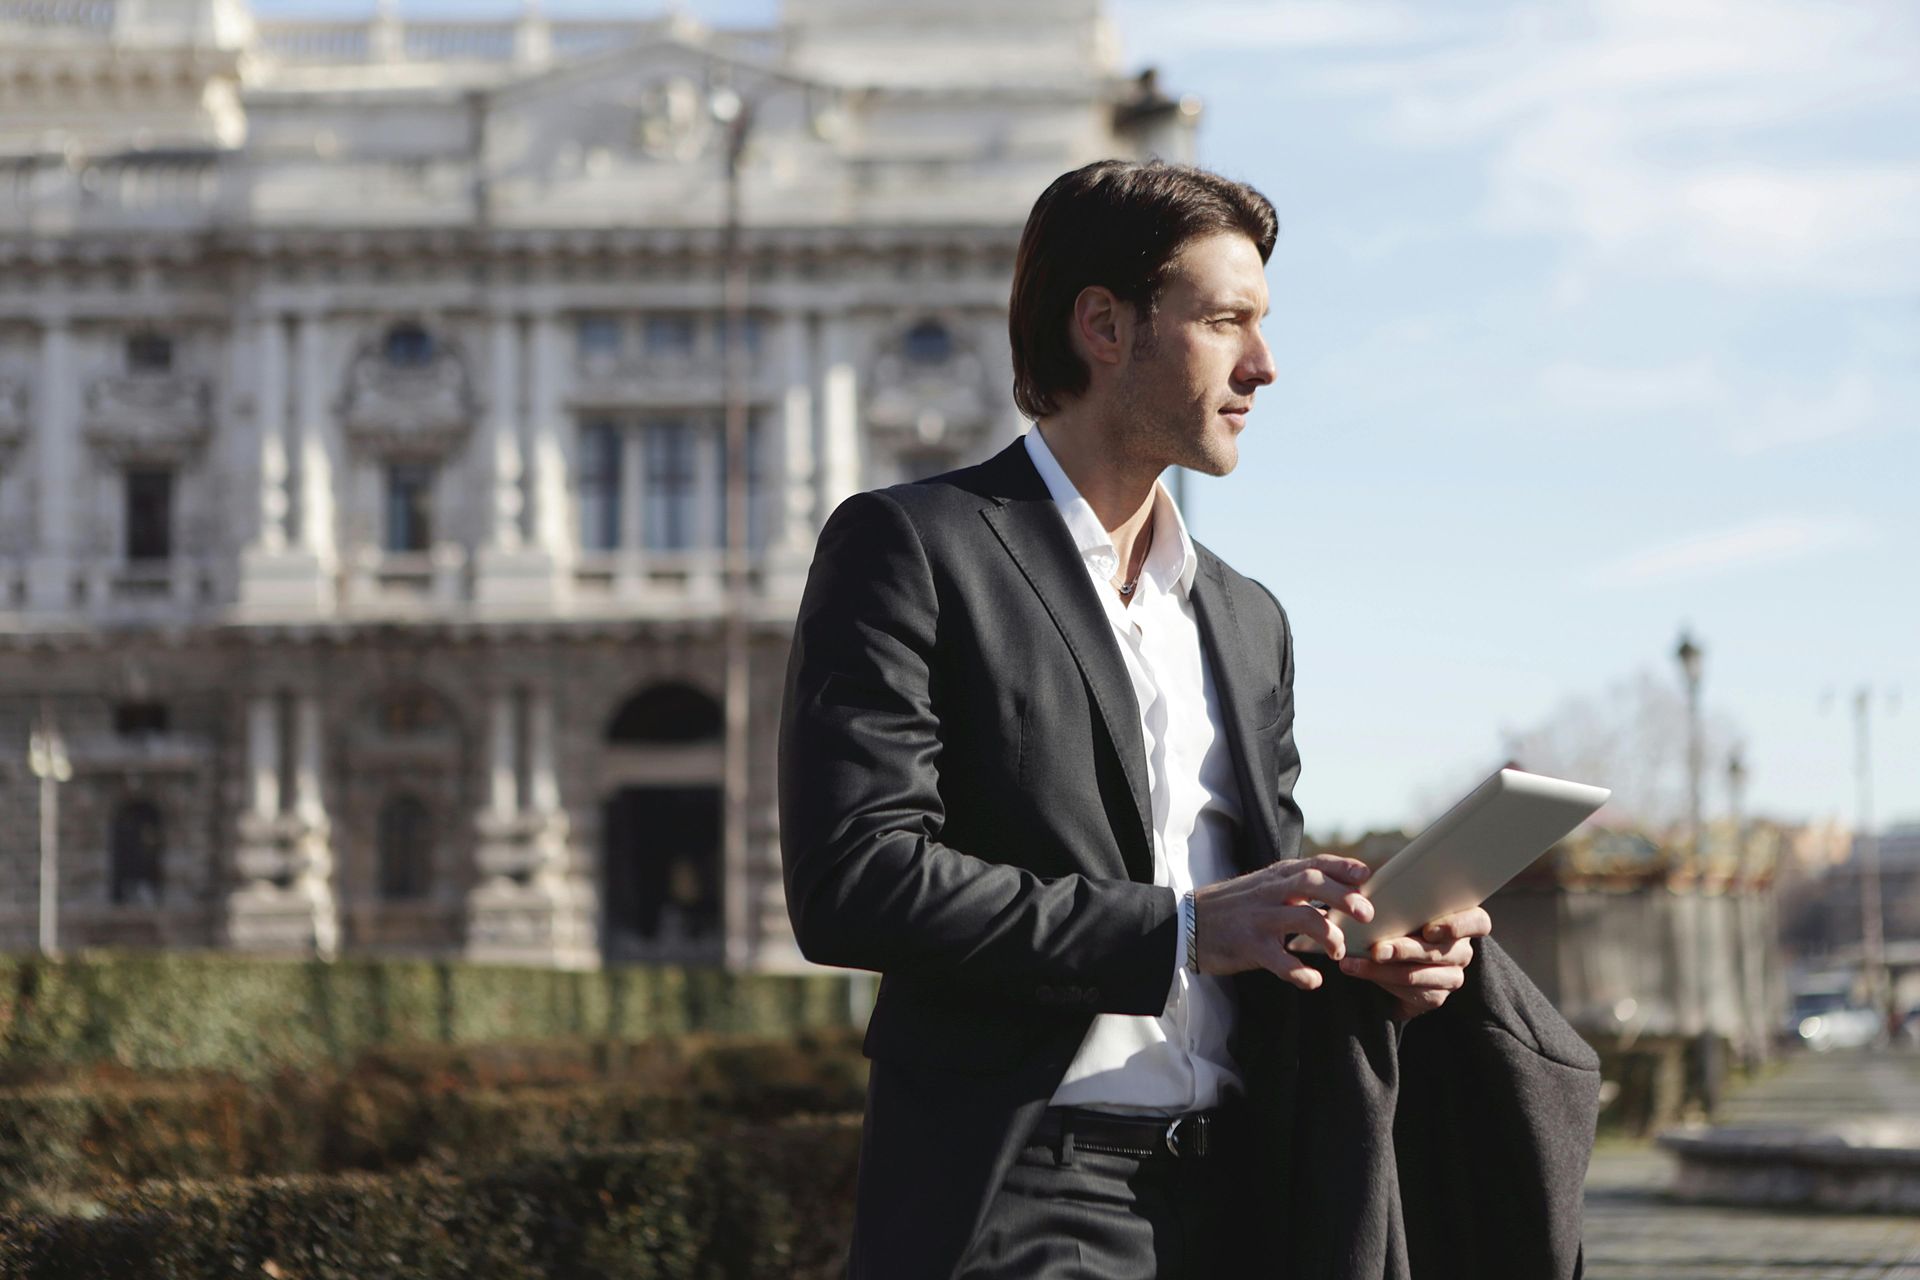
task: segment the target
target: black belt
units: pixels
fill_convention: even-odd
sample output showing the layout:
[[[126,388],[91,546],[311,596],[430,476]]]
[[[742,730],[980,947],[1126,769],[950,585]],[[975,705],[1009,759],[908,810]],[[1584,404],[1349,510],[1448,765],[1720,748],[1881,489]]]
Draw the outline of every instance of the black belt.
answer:
[[[1070,1137],[1072,1149],[1150,1159],[1195,1160],[1219,1153],[1223,1126],[1230,1131],[1239,1121],[1238,1107],[1222,1107],[1170,1116],[1132,1116],[1068,1107],[1049,1107],[1029,1140],[1030,1144],[1063,1145]]]

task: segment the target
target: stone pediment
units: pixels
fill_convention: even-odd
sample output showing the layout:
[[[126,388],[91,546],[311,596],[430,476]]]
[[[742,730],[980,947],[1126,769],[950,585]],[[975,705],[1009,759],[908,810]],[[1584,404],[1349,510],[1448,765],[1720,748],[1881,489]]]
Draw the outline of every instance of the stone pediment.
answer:
[[[106,375],[93,378],[85,387],[83,402],[83,433],[94,448],[113,460],[179,463],[201,449],[211,432],[213,388],[209,378],[168,372]]]
[[[590,157],[594,165],[674,166],[717,157],[726,129],[712,115],[713,94],[728,89],[743,102],[758,103],[756,137],[806,128],[841,95],[839,89],[678,39],[666,38],[625,47],[570,62],[501,90],[493,96],[489,126],[491,161],[508,172],[547,169]]]
[[[413,457],[437,459],[452,451],[466,436],[479,411],[465,355],[456,343],[435,341],[430,356],[417,364],[395,364],[387,358],[380,335],[363,341],[351,363],[339,411],[344,430],[355,446],[379,457]]]

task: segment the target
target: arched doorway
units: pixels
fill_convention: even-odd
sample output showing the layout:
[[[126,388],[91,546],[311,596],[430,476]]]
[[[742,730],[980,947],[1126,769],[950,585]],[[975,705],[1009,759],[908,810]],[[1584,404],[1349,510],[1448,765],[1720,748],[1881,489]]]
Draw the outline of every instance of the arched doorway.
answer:
[[[601,848],[602,940],[605,961],[612,964],[650,962],[713,964],[724,958],[724,887],[722,871],[722,715],[719,703],[706,692],[685,683],[664,683],[644,689],[619,706],[608,724]]]

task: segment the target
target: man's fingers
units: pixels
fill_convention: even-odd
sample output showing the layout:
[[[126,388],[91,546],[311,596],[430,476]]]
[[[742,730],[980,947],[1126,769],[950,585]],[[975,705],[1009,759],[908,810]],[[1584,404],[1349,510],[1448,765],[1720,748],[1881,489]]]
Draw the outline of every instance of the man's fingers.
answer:
[[[1321,986],[1324,980],[1320,972],[1311,965],[1293,955],[1276,941],[1275,945],[1267,949],[1262,955],[1262,965],[1282,979],[1303,990],[1311,991]]]
[[[1312,874],[1318,883],[1323,884],[1330,880],[1349,886],[1361,885],[1371,874],[1371,868],[1359,860],[1335,855],[1317,855],[1310,858],[1279,861],[1270,865],[1281,876],[1294,877]]]
[[[1365,958],[1381,963],[1418,963],[1464,967],[1472,960],[1472,942],[1463,938],[1449,945],[1436,945],[1425,943],[1418,938],[1404,936],[1378,940],[1370,946]]]
[[[1355,977],[1374,982],[1400,995],[1422,990],[1453,991],[1465,984],[1464,968],[1452,965],[1428,965],[1416,963],[1383,963],[1350,956],[1339,963],[1343,972]]]
[[[1292,907],[1279,914],[1280,926],[1275,932],[1296,934],[1288,947],[1301,952],[1316,950],[1337,960],[1347,954],[1343,932],[1328,917],[1311,907]]]
[[[1428,924],[1421,932],[1422,937],[1431,943],[1447,943],[1455,940],[1489,935],[1491,931],[1491,919],[1484,907],[1475,907],[1468,910],[1442,917]]]

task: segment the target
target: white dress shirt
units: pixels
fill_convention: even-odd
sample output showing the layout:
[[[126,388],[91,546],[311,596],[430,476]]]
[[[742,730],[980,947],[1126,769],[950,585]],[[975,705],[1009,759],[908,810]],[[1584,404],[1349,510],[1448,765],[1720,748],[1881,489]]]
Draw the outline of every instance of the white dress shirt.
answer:
[[[1204,653],[1190,596],[1198,562],[1192,541],[1170,493],[1156,481],[1152,520],[1153,539],[1130,603],[1123,603],[1110,580],[1122,570],[1111,537],[1065,473],[1036,427],[1026,432],[1025,445],[1079,549],[1111,625],[1133,686],[1146,758],[1153,833],[1153,881],[1179,894],[1235,875],[1231,851],[1242,819],[1241,799],[1216,688]],[[1236,1005],[1229,980],[1186,970],[1186,927],[1182,919],[1167,1004],[1159,1016],[1098,1014],[1051,1101],[1055,1104],[1123,1112],[1167,1114],[1210,1107],[1245,1088],[1226,1046]]]

